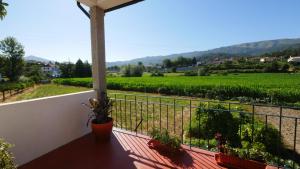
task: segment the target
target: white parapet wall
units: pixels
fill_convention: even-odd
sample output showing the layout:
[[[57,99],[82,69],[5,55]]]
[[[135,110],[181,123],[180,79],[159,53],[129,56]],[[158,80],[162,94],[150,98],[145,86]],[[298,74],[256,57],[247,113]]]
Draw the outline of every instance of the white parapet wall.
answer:
[[[80,104],[83,102],[87,102],[88,98],[95,97],[95,91],[89,91],[87,92],[83,92],[58,96],[44,98],[5,104],[0,105],[0,137],[15,145],[11,152],[14,154],[17,165],[21,165],[29,162],[47,153],[72,141],[85,135],[90,132],[90,129],[86,126],[88,110]]]

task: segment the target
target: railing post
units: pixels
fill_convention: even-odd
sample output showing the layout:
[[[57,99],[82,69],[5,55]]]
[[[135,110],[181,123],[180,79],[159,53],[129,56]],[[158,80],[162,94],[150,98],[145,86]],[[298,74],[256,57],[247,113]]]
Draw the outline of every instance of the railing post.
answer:
[[[191,132],[191,128],[192,114],[192,102],[190,98],[190,119],[189,128]],[[190,149],[191,147],[191,134],[189,134],[190,138]]]
[[[140,116],[142,117],[140,117],[141,121],[140,124],[141,122],[140,126],[141,124],[141,132],[143,135],[143,102],[140,102],[141,106],[140,114],[141,112]]]
[[[116,125],[118,128],[118,103],[116,98],[115,97],[116,108],[115,106],[116,116]]]
[[[198,136],[198,145],[200,148],[200,112],[198,115],[198,133],[199,131]],[[203,109],[201,107],[198,108]],[[201,105],[201,104],[200,103],[200,105]],[[201,111],[202,111],[202,110],[201,109]],[[197,116],[196,115],[196,117],[197,117]]]
[[[251,140],[253,144],[254,138],[254,120],[255,110],[255,106],[253,102],[252,109],[252,129]]]
[[[297,137],[297,126],[298,120],[297,122],[298,118],[295,118],[295,123],[294,127],[295,125],[294,132],[294,145],[293,146],[294,156],[293,160],[294,158],[293,165],[293,169],[295,168],[296,154],[297,154],[296,151],[296,143],[297,139],[296,141]]]
[[[137,112],[138,114],[137,110],[138,112],[137,107],[137,98],[135,95],[135,117],[136,125],[135,123],[136,127],[135,125],[136,128],[138,124]],[[137,135],[137,131],[136,129],[136,133]]]
[[[169,116],[169,107],[167,103],[166,107],[167,105],[167,132],[169,128],[169,122],[168,124]]]
[[[280,115],[279,128],[280,137],[281,137],[282,127],[282,107],[280,107]]]
[[[268,115],[265,115],[265,126],[267,130],[268,127]]]
[[[130,106],[129,104],[130,107],[129,110],[130,108],[129,112],[130,110],[130,129],[132,132],[132,101],[129,101]]]
[[[161,97],[159,101],[160,105],[160,112],[159,110],[160,114],[160,133],[162,128],[161,121]]]
[[[280,158],[279,157],[280,155],[279,154],[281,154],[280,149],[281,136],[281,132],[282,128],[281,130],[282,120],[282,106],[281,105],[280,110],[279,114],[280,112],[279,121],[279,137],[277,145],[277,151],[278,155],[277,162],[278,167],[279,169]]]
[[[5,91],[2,92],[3,98],[2,100],[4,103],[5,99]]]
[[[240,118],[239,122],[240,124],[239,128],[240,132],[239,130],[240,136],[241,139],[242,137],[242,120],[244,119]],[[240,117],[242,117],[242,112],[239,112]]]
[[[174,107],[174,122],[173,120],[174,128],[174,134],[176,134],[176,100],[175,97],[173,101]]]
[[[124,110],[125,116],[125,128],[127,131],[127,116],[126,118],[127,114],[127,102],[126,95],[123,97],[125,97],[124,100],[125,98],[125,103],[124,107],[125,111]]]
[[[121,130],[123,127],[123,121],[122,123],[123,120],[122,115],[123,117],[122,112],[122,101],[120,99],[120,109],[119,107],[120,114],[121,118],[120,116],[121,122]]]
[[[152,110],[153,108],[152,113],[152,131],[155,127],[155,122],[154,124],[155,116],[155,106],[153,102],[152,105]]]
[[[146,110],[147,112],[147,134],[148,132],[148,126],[149,128],[148,121],[149,116],[148,118],[149,114],[149,107],[148,109],[149,105],[149,99],[147,95],[147,106],[146,104],[147,108]]]
[[[183,139],[184,130],[184,126],[183,125],[184,123],[183,118],[184,120],[183,112],[184,108],[185,107],[181,106],[181,136],[182,144],[184,142]]]

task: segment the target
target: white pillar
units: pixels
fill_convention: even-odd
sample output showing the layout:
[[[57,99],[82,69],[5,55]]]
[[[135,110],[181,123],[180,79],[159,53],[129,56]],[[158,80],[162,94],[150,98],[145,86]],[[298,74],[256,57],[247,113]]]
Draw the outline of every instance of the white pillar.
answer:
[[[93,87],[97,94],[97,98],[101,100],[101,93],[104,92],[106,93],[106,77],[105,56],[105,39],[104,22],[104,18],[105,14],[104,10],[96,6],[92,7],[91,7],[90,13],[91,17],[90,19],[91,25],[91,36],[92,58],[92,65],[93,83]]]

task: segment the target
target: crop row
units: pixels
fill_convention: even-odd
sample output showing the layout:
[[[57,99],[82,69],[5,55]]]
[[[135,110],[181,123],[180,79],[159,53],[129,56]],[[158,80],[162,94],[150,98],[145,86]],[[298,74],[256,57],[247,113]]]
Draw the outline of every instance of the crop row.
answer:
[[[300,101],[300,92],[298,76],[291,76],[287,75],[283,78],[279,76],[272,75],[260,75],[256,76],[248,75],[248,77],[243,76],[229,77],[226,78],[222,77],[208,77],[204,78],[200,77],[151,77],[129,78],[124,78],[120,77],[116,78],[107,78],[107,85],[108,89],[117,90],[137,91],[141,92],[156,93],[171,95],[178,95],[202,97],[213,99],[221,99],[219,100],[230,99],[240,97],[246,97],[252,99],[268,100],[274,102],[283,102],[294,103]],[[58,79],[54,80],[54,83],[65,85],[88,87],[92,87],[92,78],[74,78],[72,79]]]

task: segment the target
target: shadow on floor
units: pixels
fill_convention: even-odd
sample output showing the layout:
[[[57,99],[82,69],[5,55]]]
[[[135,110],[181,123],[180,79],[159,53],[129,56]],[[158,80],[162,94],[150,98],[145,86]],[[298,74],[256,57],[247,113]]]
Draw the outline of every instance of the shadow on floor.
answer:
[[[20,169],[75,169],[97,169],[101,168],[105,169],[116,168],[135,168],[134,163],[135,159],[131,158],[129,155],[130,153],[124,150],[114,135],[112,135],[110,142],[104,143],[99,144],[95,142],[93,136],[89,134],[64,146],[53,151],[35,160],[20,167]]]
[[[149,148],[147,144],[149,139],[140,137],[136,135],[123,133],[124,132],[113,131],[110,141],[105,143],[96,143],[94,137],[90,134],[87,135],[38,158],[20,167],[20,169],[120,169],[151,168],[192,168],[215,169],[221,169],[222,167],[217,165],[212,155],[211,156],[185,149],[182,154],[178,156],[174,156],[171,154],[161,154],[158,152]]]

